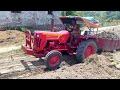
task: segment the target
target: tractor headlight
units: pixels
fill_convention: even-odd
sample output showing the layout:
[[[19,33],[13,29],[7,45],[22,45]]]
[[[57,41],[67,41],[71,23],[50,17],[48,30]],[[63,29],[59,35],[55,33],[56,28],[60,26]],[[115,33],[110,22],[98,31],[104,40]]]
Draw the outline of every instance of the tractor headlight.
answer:
[[[39,37],[39,34],[37,34],[36,37]]]

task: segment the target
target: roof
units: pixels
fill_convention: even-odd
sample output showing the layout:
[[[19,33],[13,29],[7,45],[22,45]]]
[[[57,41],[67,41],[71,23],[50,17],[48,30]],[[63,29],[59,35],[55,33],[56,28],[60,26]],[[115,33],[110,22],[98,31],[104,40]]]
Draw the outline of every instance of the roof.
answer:
[[[95,23],[99,21],[97,20],[93,17],[82,17],[84,18]]]
[[[59,17],[63,24],[66,23],[71,23],[72,25],[72,21],[76,21],[74,22],[79,21],[81,21],[87,25],[89,27],[98,28],[99,27],[99,23],[97,23],[97,24],[95,23],[99,21],[97,20],[93,17],[88,17],[74,16],[63,16]]]

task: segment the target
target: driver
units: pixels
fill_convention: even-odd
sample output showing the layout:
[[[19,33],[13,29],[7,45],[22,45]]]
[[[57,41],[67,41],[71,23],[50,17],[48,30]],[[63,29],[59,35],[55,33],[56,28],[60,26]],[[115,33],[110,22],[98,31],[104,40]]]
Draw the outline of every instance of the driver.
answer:
[[[74,28],[73,33],[74,37],[76,37],[76,38],[80,36],[81,30],[80,29],[80,25],[78,23],[75,27],[75,30]]]
[[[68,24],[64,24],[66,30],[69,30],[67,31],[72,32],[74,28],[72,25]]]
[[[70,28],[69,28],[71,32],[70,31],[71,38],[71,42],[74,41],[74,43],[77,43],[77,39],[80,35],[81,31],[80,29],[80,25],[78,24],[76,25],[74,26],[76,27]]]

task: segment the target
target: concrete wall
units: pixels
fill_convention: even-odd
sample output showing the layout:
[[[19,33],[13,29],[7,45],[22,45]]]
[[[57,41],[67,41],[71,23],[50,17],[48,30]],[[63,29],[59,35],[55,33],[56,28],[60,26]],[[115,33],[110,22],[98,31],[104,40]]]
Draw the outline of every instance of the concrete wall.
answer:
[[[47,25],[50,24],[50,20],[51,16],[47,14],[49,13],[46,11],[21,11],[21,13],[13,13],[10,11],[0,11],[0,27],[5,27],[9,26],[7,27],[12,26],[37,26],[41,25],[39,26],[43,25]],[[53,11],[53,12],[55,16],[55,24],[61,24],[61,22],[58,17],[61,16],[61,11]]]

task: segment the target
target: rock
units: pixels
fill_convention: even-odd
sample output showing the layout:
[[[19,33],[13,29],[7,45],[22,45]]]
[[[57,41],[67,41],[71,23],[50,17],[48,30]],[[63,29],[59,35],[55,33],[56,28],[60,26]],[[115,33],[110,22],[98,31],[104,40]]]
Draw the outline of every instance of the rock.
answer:
[[[117,69],[120,69],[120,64],[116,64],[118,65],[115,65]]]
[[[109,61],[114,62],[114,59],[111,59],[110,57]]]
[[[57,75],[56,79],[60,79],[59,75],[58,77]]]
[[[63,67],[62,70],[65,70],[67,68]]]
[[[117,65],[118,63],[114,61],[110,64],[113,65]]]
[[[111,31],[107,32],[105,31],[101,33],[98,34],[100,35],[96,35],[101,38],[105,38],[111,40],[118,40],[120,38],[118,34],[114,32],[109,32]]]

